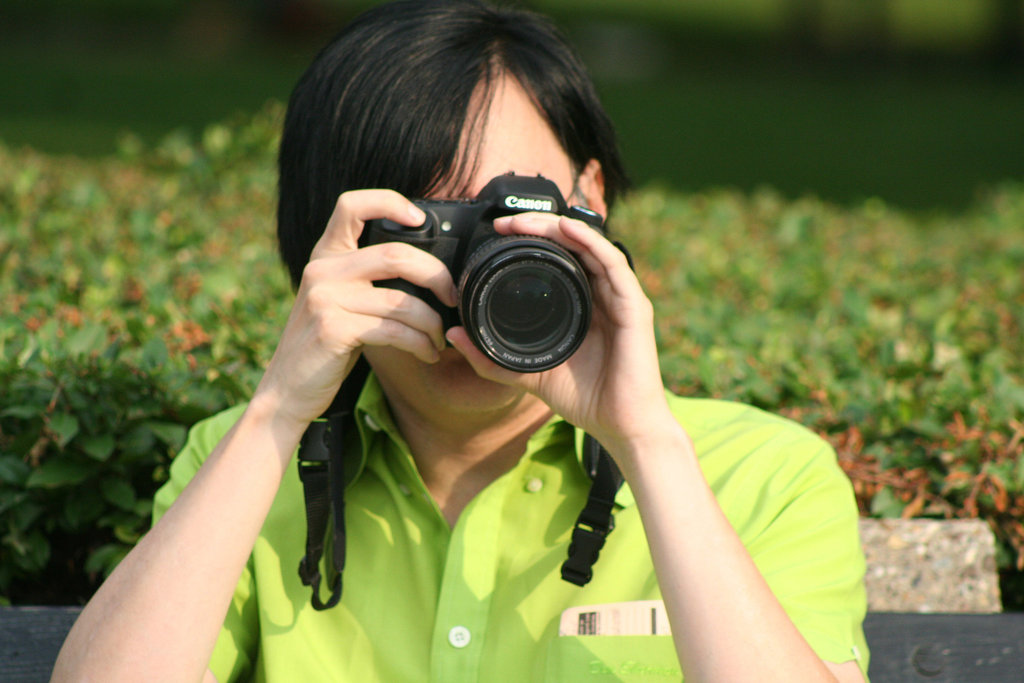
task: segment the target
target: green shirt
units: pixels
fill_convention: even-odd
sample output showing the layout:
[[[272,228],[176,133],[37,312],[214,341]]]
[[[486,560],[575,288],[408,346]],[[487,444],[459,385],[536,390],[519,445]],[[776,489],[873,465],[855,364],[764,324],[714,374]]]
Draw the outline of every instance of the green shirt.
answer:
[[[356,408],[363,452],[346,500],[348,547],[342,601],[323,613],[311,609],[309,589],[301,584],[296,568],[304,550],[306,524],[302,489],[293,459],[239,582],[210,665],[218,680],[403,682],[408,681],[670,681],[682,678],[672,642],[657,608],[660,595],[638,511],[627,485],[616,498],[615,524],[587,585],[579,588],[559,578],[573,525],[590,485],[578,459],[582,434],[556,417],[534,434],[520,463],[473,498],[451,529],[420,479],[409,449],[392,421],[378,383],[371,376]],[[673,412],[692,437],[705,475],[728,517],[784,608],[820,657],[837,663],[857,658],[866,672],[867,650],[861,627],[866,605],[856,509],[851,487],[828,444],[795,423],[737,403],[671,397]],[[239,406],[197,424],[171,469],[171,478],[156,496],[156,517],[166,510],[243,409]],[[637,635],[604,635],[615,628],[617,603],[630,603],[643,618]],[[600,635],[558,635],[562,612],[583,606],[587,608],[570,620]]]

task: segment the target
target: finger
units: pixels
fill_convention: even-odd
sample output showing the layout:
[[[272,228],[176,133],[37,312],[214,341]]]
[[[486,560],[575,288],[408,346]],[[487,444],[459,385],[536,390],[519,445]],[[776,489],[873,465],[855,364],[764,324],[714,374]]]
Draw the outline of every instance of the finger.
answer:
[[[440,358],[440,352],[431,336],[391,318],[384,318],[366,317],[367,323],[359,337],[359,341],[365,346],[388,346],[411,354],[420,360],[427,363],[436,363]]]
[[[303,345],[310,349],[321,348],[332,355],[353,357],[363,348],[369,346],[389,346],[410,353],[425,362],[432,363],[439,359],[439,351],[434,339],[425,332],[405,324],[395,319],[355,313],[345,310],[320,315],[310,327],[309,340]]]
[[[587,268],[596,274],[604,274],[617,287],[626,287],[631,291],[639,288],[639,283],[624,252],[604,236],[583,222],[563,217],[559,222],[559,230],[569,241],[582,247],[577,253],[584,261]]]
[[[357,248],[358,240],[366,220],[385,218],[403,225],[412,226],[422,225],[426,218],[422,210],[401,194],[391,190],[370,189],[345,192],[338,197],[334,210],[322,235],[315,246],[311,258],[318,258],[341,251],[351,251]]]
[[[525,212],[498,217],[493,222],[494,230],[502,235],[519,234],[527,234],[547,237],[555,234],[557,224],[560,217],[556,214],[539,212]]]
[[[446,333],[446,338],[466,359],[477,374],[481,377],[502,384],[523,386],[528,375],[519,373],[497,365],[473,344],[465,328],[460,326],[449,329]]]
[[[388,242],[370,246],[359,251],[362,256],[353,273],[360,277],[373,281],[400,279],[422,288],[432,291],[446,306],[457,307],[458,299],[457,291],[451,274],[446,265],[435,256],[421,249],[402,242]]]
[[[392,320],[424,334],[431,340],[437,350],[443,350],[446,346],[443,331],[443,322],[440,314],[418,297],[397,289],[373,286],[355,300],[346,302],[346,307],[350,312],[367,317]]]
[[[396,279],[400,279],[433,292],[442,303],[453,307],[457,305],[457,295],[450,271],[438,258],[414,246],[399,242],[387,242],[344,253],[333,257],[324,257],[311,260],[304,269],[302,280],[308,288],[320,282],[329,285],[336,282],[355,281],[369,282]]]
[[[639,284],[622,251],[591,226],[581,221],[558,215],[530,212],[501,217],[494,221],[495,230],[501,234],[519,234],[543,237],[556,242],[569,249],[580,258],[584,266],[600,283],[607,282],[611,285],[613,294],[617,296],[631,296],[640,291]]]

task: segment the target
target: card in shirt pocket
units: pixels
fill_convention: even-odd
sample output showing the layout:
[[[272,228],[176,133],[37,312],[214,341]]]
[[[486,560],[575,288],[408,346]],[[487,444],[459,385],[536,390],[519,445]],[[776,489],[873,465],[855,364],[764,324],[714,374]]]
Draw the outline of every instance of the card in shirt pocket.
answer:
[[[621,636],[672,635],[663,601],[659,600],[642,600],[573,607],[565,610],[560,617],[559,636]]]

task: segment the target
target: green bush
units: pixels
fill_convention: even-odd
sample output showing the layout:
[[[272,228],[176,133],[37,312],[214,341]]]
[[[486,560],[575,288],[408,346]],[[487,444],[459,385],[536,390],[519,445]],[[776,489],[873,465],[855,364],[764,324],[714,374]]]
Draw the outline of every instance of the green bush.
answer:
[[[253,119],[209,128],[198,143],[176,133],[154,150],[143,151],[136,140],[124,138],[118,159],[92,163],[0,148],[0,387],[0,562],[0,599],[20,603],[82,603],[149,525],[152,496],[190,425],[201,417],[246,398],[272,348],[292,294],[273,249],[274,179],[273,162],[281,112],[274,106]]]
[[[174,134],[152,150],[126,137],[116,158],[89,162],[0,147],[0,481],[0,596],[15,603],[82,602],[147,527],[151,497],[194,420],[247,397],[269,357],[292,298],[274,249],[274,155],[282,110],[273,105],[252,118],[208,128],[198,141]],[[655,303],[665,378],[675,392],[738,399],[796,418],[834,443],[866,516],[982,517],[1000,540],[1000,566],[1009,573],[1024,566],[1024,277],[1024,187],[1012,183],[992,191],[963,215],[911,215],[875,201],[842,208],[810,198],[787,199],[768,189],[747,195],[720,189],[685,195],[658,188],[641,189],[618,209],[612,223],[637,257],[641,279]],[[1005,597],[1012,606],[1024,602],[1012,590]]]
[[[1000,542],[1000,565],[1009,573],[1024,568],[1024,284],[1024,186],[1007,183],[962,215],[910,216],[874,200],[846,210],[808,198],[789,202],[767,189],[749,196],[721,190],[689,196],[643,191],[617,215],[644,266],[642,280],[656,303],[663,369],[670,386],[680,394],[721,396],[758,405],[801,421],[831,441],[854,484],[863,515],[885,517],[980,517],[988,520]],[[1006,595],[1007,603],[1020,607],[1023,595]]]

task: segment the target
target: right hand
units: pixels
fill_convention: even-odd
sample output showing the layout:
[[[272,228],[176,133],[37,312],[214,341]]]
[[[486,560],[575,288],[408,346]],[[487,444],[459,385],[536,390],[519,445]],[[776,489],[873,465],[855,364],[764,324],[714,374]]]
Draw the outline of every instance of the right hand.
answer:
[[[398,278],[432,291],[445,305],[456,306],[455,288],[449,271],[438,258],[413,246],[395,241],[358,249],[358,240],[366,220],[385,218],[410,227],[422,224],[424,213],[404,196],[389,190],[357,190],[341,194],[323,235],[315,246],[301,280],[296,299],[276,351],[253,397],[253,401],[268,401],[277,421],[298,434],[325,411],[365,346],[391,346],[407,352],[427,363],[436,362],[445,343],[440,315],[418,297],[398,290],[373,286],[373,281]]]

